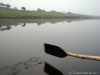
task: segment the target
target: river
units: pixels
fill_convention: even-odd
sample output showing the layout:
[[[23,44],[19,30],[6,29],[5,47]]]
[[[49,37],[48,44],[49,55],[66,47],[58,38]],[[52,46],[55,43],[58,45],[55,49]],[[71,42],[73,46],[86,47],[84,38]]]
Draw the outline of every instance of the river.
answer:
[[[23,23],[21,22],[17,24],[8,24],[7,26],[7,23],[0,26],[0,75],[100,75],[100,61],[90,60],[86,59],[82,59],[69,56],[67,56],[63,58],[56,57],[52,55],[45,53],[44,43],[55,45],[60,47],[66,52],[70,52],[88,55],[91,55],[100,56],[100,20],[79,20],[75,21],[63,20],[65,21],[57,22],[51,22],[27,23],[28,22]]]

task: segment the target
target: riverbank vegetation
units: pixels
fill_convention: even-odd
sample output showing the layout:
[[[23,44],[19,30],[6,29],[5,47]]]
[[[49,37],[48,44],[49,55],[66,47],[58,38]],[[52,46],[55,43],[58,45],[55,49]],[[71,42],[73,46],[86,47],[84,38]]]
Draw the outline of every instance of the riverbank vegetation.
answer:
[[[70,12],[66,12],[65,14],[65,11],[59,12],[54,10],[48,11],[38,8],[37,10],[26,10],[26,8],[25,7],[21,7],[22,10],[19,10],[17,7],[11,8],[11,5],[2,3],[0,3],[0,19],[11,19],[9,18],[14,19],[18,18],[19,20],[19,18],[24,19],[29,19],[44,18],[100,18],[97,16],[93,16],[87,15],[77,14]]]

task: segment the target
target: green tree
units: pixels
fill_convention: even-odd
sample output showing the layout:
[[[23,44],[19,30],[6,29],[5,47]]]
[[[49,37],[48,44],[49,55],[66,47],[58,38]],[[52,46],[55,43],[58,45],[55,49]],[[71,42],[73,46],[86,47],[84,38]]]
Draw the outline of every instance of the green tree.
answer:
[[[51,12],[57,12],[55,10],[51,10]]]
[[[6,5],[4,3],[0,3],[0,7],[4,7]]]
[[[6,4],[5,5],[8,10],[11,6],[12,5]]]
[[[3,3],[0,3],[0,7],[2,7]]]
[[[16,10],[18,10],[18,8],[16,7],[13,8]]]
[[[38,12],[42,12],[42,9],[38,8],[37,10]]]
[[[25,7],[21,7],[21,9],[26,10],[26,8]]]
[[[46,11],[39,8],[36,10],[39,12],[44,12]]]
[[[72,14],[72,12],[67,12],[68,14]]]
[[[7,5],[3,4],[2,4],[3,8]]]
[[[45,12],[45,10],[41,10],[44,12]]]

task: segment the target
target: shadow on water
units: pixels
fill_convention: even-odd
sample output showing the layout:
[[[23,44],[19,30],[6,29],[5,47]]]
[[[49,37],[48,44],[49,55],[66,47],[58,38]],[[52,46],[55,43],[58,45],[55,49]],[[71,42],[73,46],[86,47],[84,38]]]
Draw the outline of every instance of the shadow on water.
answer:
[[[44,72],[45,72],[49,75],[63,75],[62,71],[61,73],[60,71],[49,64],[47,63],[45,63]]]

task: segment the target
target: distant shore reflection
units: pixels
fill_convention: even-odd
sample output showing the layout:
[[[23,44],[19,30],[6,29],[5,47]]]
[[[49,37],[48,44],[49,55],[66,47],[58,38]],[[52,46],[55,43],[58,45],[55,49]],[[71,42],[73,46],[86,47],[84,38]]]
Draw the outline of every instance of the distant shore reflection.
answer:
[[[28,22],[18,22],[16,23],[16,20],[15,23],[11,23],[14,21],[10,22],[8,21],[4,23],[4,22],[2,23],[2,21],[0,22],[0,31],[9,30],[12,28],[12,26],[14,26],[17,27],[17,25],[20,25],[20,23],[24,23],[22,24],[22,27],[25,27],[26,26],[26,23],[28,23]],[[61,22],[64,23],[64,22],[70,23],[75,21],[81,21],[86,19],[65,19],[65,20],[59,20],[59,19],[52,21],[50,20],[50,21],[46,21],[52,24],[58,23]],[[46,23],[46,22],[44,19],[43,22],[40,20],[38,22],[29,22],[34,24],[34,23],[37,23],[37,26],[39,26]],[[51,22],[50,21],[51,21]]]

